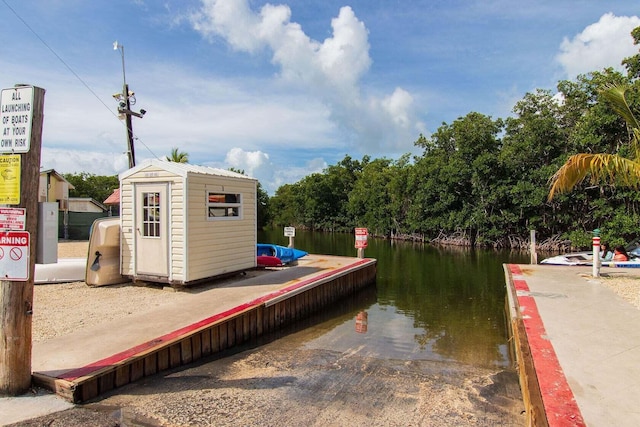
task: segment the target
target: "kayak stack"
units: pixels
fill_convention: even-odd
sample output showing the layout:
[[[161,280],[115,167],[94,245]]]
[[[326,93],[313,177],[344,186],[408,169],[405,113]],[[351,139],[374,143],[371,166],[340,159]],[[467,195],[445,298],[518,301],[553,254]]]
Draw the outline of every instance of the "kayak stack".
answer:
[[[260,267],[264,267],[281,266],[292,263],[309,254],[305,251],[273,244],[257,243],[257,265]]]

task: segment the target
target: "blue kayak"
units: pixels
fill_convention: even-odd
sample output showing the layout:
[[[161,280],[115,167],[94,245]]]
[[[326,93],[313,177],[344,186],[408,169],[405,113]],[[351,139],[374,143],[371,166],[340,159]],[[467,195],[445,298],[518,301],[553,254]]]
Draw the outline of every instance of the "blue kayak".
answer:
[[[284,247],[279,245],[271,244],[257,243],[257,257],[274,257],[278,259],[282,264],[286,264],[297,260],[309,254],[305,251],[293,248]]]

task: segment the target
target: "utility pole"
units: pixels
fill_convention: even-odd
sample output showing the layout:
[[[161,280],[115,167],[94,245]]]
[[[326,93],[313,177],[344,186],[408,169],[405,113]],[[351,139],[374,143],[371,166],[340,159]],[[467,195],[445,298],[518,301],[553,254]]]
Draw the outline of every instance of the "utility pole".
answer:
[[[6,118],[5,111],[14,118],[5,122],[10,135],[21,135],[30,126],[29,144],[24,152],[16,148],[27,141],[19,138],[11,139],[3,139],[3,149],[12,144],[16,149],[1,152],[0,159],[14,159],[20,163],[19,172],[19,198],[17,211],[25,213],[23,234],[28,233],[26,254],[19,251],[20,248],[11,248],[10,253],[4,252],[0,265],[2,272],[0,283],[0,395],[9,395],[14,396],[27,392],[31,385],[32,324],[34,280],[38,223],[38,192],[40,168],[44,101],[45,90],[41,88],[16,84],[14,89],[15,93],[24,90],[33,94],[32,99],[19,101],[20,105],[8,110],[3,103],[3,123]],[[18,261],[24,262],[26,280],[18,280],[12,269],[15,257],[22,254]],[[13,232],[2,228],[0,236],[8,242],[12,241],[7,238]],[[2,204],[11,198],[3,194]],[[12,208],[4,208],[10,212]],[[27,260],[21,258],[29,256]]]
[[[134,92],[130,91],[126,80],[124,50],[124,46],[116,41],[113,44],[114,50],[121,50],[123,81],[123,89],[121,94],[114,94],[113,96],[119,103],[118,111],[120,115],[124,117],[127,130],[127,152],[129,164],[129,168],[133,168],[136,163],[135,159],[134,140],[131,115],[142,119],[146,112],[143,108],[139,112],[131,111],[131,98],[135,102]]]
[[[125,121],[127,129],[127,135],[128,151],[127,149],[129,164],[129,168],[133,168],[136,164],[135,159],[134,142],[133,138],[132,121],[132,114],[130,102],[129,91],[128,86],[125,82],[123,90],[123,96],[125,96],[126,102],[125,101],[126,110],[120,107],[118,111],[126,117]]]

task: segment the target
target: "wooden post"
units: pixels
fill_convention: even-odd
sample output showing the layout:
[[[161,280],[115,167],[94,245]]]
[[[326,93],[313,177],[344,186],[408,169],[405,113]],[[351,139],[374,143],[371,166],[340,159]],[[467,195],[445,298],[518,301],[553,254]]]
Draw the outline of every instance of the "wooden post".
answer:
[[[356,227],[355,230],[355,247],[357,250],[357,258],[364,258],[364,250],[368,245],[367,241],[368,237],[368,232],[367,228]]]
[[[44,89],[34,87],[33,105],[31,107],[32,114],[30,147],[28,152],[21,154],[21,165],[20,206],[26,211],[25,228],[30,234],[28,281],[0,281],[0,395],[18,395],[28,391],[31,385],[32,320],[34,279],[38,222],[38,192],[40,168],[42,131],[43,125]]]
[[[530,230],[530,264],[537,264],[536,239],[536,231],[534,230]]]

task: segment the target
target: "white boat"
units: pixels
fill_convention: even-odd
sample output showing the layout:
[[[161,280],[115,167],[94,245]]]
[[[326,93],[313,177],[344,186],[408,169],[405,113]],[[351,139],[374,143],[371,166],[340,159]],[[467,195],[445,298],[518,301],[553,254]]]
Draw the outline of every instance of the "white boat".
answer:
[[[60,258],[56,263],[42,264],[35,264],[35,274],[34,283],[37,284],[60,283],[83,281],[85,277],[85,271],[87,262],[87,258]]]
[[[542,264],[559,265],[592,265],[593,258],[593,254],[590,250],[589,252],[580,252],[564,254],[559,255],[543,259],[540,263]]]
[[[123,283],[129,281],[120,274],[120,226],[119,217],[107,217],[95,220],[91,227],[88,254],[87,258],[59,258],[56,263],[35,265],[35,273],[34,284],[60,283],[83,281],[89,286],[100,286]]]
[[[541,264],[575,266],[593,266],[593,251],[584,251],[582,252],[577,252],[557,255],[552,257],[546,258],[540,262]],[[625,247],[629,256],[629,261],[601,261],[601,266],[606,267],[615,267],[640,268],[640,240],[636,240]]]
[[[120,217],[107,217],[95,220],[91,227],[87,262],[85,268],[85,283],[89,286],[102,286],[123,283],[129,280],[120,274]]]

